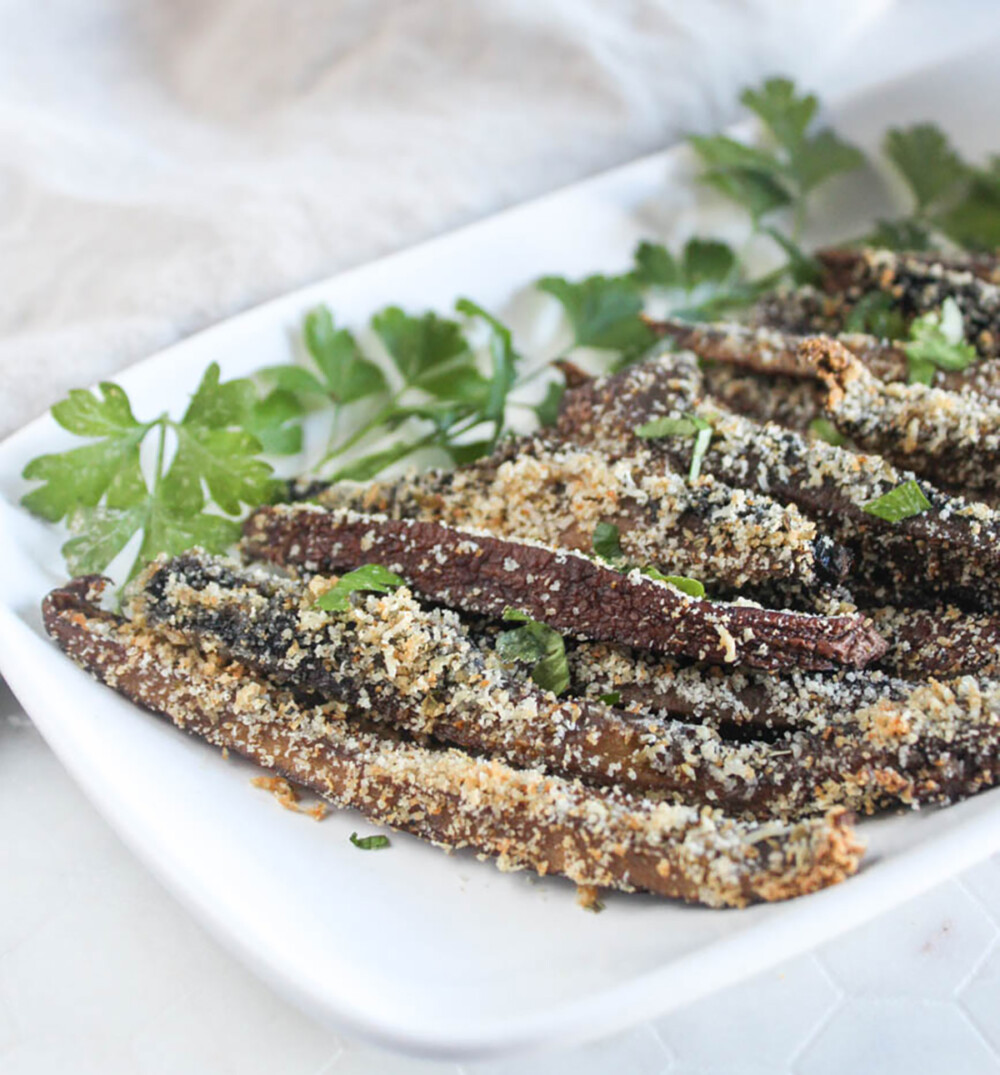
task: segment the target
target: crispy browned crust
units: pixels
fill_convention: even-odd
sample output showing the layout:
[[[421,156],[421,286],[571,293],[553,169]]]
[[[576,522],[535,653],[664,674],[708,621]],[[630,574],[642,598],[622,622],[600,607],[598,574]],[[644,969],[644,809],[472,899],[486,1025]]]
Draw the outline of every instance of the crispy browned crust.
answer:
[[[690,444],[682,437],[640,440],[635,428],[660,416],[692,411],[713,423],[714,435],[701,469],[728,484],[762,490],[781,501],[793,503],[820,524],[826,534],[855,553],[851,589],[870,604],[926,604],[945,600],[971,609],[990,610],[1000,607],[1000,518],[986,505],[947,494],[923,479],[919,484],[932,507],[924,513],[891,524],[864,511],[866,504],[916,476],[891,465],[879,456],[859,454],[818,441],[810,441],[794,431],[731,414],[710,399],[698,399],[690,359],[683,355],[659,358],[566,393],[556,431],[570,442],[590,445],[614,455],[626,455],[641,443],[662,456],[667,466],[678,467],[690,455]],[[676,395],[677,365],[683,370],[684,393]]]
[[[322,506],[483,529],[499,537],[531,540],[590,554],[599,523],[617,526],[624,561],[637,566],[653,565],[666,574],[694,577],[725,592],[767,584],[776,590],[783,581],[809,590],[822,583],[841,583],[849,572],[849,554],[818,538],[815,524],[794,508],[780,504],[764,494],[738,490],[708,478],[693,485],[682,475],[651,465],[649,453],[642,450],[631,458],[611,461],[599,453],[558,443],[528,438],[508,442],[495,455],[453,471],[435,471],[364,485],[346,481],[329,486],[317,497]]]
[[[360,809],[370,820],[400,828],[446,848],[470,847],[496,858],[501,869],[531,868],[541,873],[563,874],[579,884],[642,890],[714,906],[734,906],[801,895],[842,880],[855,871],[862,851],[843,809],[802,823],[755,825],[732,820],[719,812],[659,804],[497,762],[473,758],[459,750],[432,750],[373,731],[337,703],[308,706],[250,673],[244,666],[220,660],[99,611],[91,603],[103,584],[91,577],[52,592],[43,604],[43,620],[52,638],[78,664],[123,695],[215,745],[236,752],[314,790],[342,807]]]
[[[723,728],[738,727],[755,736],[782,733],[776,744],[804,754],[798,732],[807,732],[809,741],[825,744],[812,753],[839,758],[839,772],[857,784],[854,808],[870,812],[898,797],[914,803],[950,802],[976,793],[1000,779],[1000,683],[970,676],[920,682],[905,681],[881,671],[842,672],[834,676],[800,672],[778,675],[746,669],[729,670],[682,663],[603,644],[581,643],[569,652],[574,689],[588,698],[614,692],[620,696],[619,705],[639,714],[675,717]],[[816,761],[804,756],[800,763],[810,768]]]
[[[701,358],[720,363],[739,366],[758,373],[787,375],[796,378],[815,379],[817,374],[811,355],[801,350],[801,344],[809,337],[768,327],[755,327],[726,323],[706,324],[667,319],[646,322],[658,336],[671,338],[679,348],[691,350]],[[903,380],[907,372],[907,358],[901,347],[873,336],[859,333],[838,335],[837,340],[849,349],[856,358],[882,380]]]
[[[939,308],[947,297],[954,300],[962,313],[966,336],[984,358],[994,358],[1000,356],[1000,285],[994,281],[992,267],[984,273],[968,261],[956,262],[951,259],[927,255],[876,249],[820,251],[817,257],[823,267],[822,287],[829,293],[836,294],[842,311],[847,311],[861,297],[872,292],[881,292],[891,297],[894,306],[906,320]]]
[[[732,815],[765,818],[802,816],[839,803],[868,813],[889,802],[921,800],[927,780],[916,749],[910,752],[911,767],[861,738],[833,740],[799,733],[777,742],[729,742],[708,721],[700,725],[626,713],[593,697],[560,699],[513,674],[489,648],[475,645],[453,612],[422,610],[405,590],[358,600],[347,611],[330,614],[315,607],[316,595],[327,583],[317,578],[308,586],[268,577],[229,561],[194,552],[153,564],[133,588],[127,608],[134,621],[169,631],[171,636],[232,657],[273,681],[329,699],[361,706],[368,717],[511,762],[680,801],[719,807]]]
[[[892,674],[912,679],[943,678],[968,675],[990,678],[1000,676],[1000,617],[994,614],[968,613],[952,606],[929,609],[902,608],[888,606],[869,610],[869,614],[889,644],[888,652],[878,661],[879,666]]]
[[[880,656],[886,645],[864,618],[856,615],[828,617],[763,609],[749,604],[729,604],[690,597],[674,587],[634,571],[624,574],[580,554],[535,543],[499,539],[485,532],[300,505],[265,507],[254,512],[245,523],[242,548],[249,557],[326,575],[374,561],[403,576],[418,594],[453,608],[499,617],[508,607],[520,610],[562,632],[711,661],[777,669],[791,667],[825,669],[841,665],[860,667]]]
[[[827,336],[805,339],[799,347],[802,364],[812,366],[826,389],[826,412],[839,430],[861,448],[877,452],[895,464],[950,488],[994,489],[1000,466],[1000,406],[983,400],[919,384],[888,384],[878,379],[843,345]]]

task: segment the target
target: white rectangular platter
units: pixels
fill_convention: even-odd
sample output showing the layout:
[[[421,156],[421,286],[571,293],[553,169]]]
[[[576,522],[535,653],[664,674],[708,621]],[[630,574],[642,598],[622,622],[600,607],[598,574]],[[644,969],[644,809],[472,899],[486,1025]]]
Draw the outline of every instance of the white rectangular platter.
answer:
[[[347,841],[352,829],[370,830],[356,814],[334,813],[321,824],[286,812],[248,784],[254,768],[232,761],[130,705],[71,666],[42,635],[38,608],[42,594],[64,578],[57,530],[27,516],[17,505],[26,484],[18,477],[27,459],[65,446],[69,438],[46,416],[0,445],[0,670],[67,768],[135,852],[192,911],[264,978],[311,1013],[348,1033],[417,1054],[462,1058],[577,1042],[604,1035],[720,988],[870,918],[1000,848],[1000,790],[946,810],[863,823],[871,851],[859,876],[841,886],[792,903],[729,913],[690,908],[643,896],[612,896],[600,916],[580,912],[568,882],[504,874],[466,854],[449,856],[399,834],[388,852],[363,855]],[[218,361],[227,377],[286,360],[306,309],[326,301],[342,321],[358,326],[385,303],[446,312],[462,293],[511,318],[528,350],[550,311],[528,285],[542,273],[584,274],[623,269],[638,238],[679,240],[692,233],[739,236],[729,211],[695,192],[690,155],[682,148],[642,160],[439,239],[297,292],[210,329],[130,369],[120,377],[140,414],[181,408],[207,362]],[[1000,70],[988,51],[879,88],[834,109],[830,116],[842,134],[871,151],[888,124],[934,118],[971,154],[1000,147]],[[886,207],[880,184],[870,177],[846,180],[820,215],[834,224],[815,239],[857,234]]]

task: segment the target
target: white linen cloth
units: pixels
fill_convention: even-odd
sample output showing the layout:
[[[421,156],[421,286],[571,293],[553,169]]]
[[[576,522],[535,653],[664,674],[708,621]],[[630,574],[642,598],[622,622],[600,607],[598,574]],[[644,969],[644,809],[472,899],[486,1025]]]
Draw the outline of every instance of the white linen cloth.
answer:
[[[27,421],[72,387],[91,383],[190,332],[270,297],[662,146],[694,127],[704,129],[733,117],[738,87],[778,70],[816,84],[855,32],[880,12],[888,0],[404,0],[136,0],[0,0],[0,437]]]

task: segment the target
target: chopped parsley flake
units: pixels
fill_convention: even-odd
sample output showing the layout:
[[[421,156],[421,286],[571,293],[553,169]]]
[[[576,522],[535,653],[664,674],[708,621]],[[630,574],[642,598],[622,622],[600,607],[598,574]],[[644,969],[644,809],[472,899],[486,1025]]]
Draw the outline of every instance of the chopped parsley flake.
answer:
[[[863,510],[867,513],[889,522],[897,522],[923,513],[931,508],[931,504],[916,481],[910,479],[887,493],[863,505]]]

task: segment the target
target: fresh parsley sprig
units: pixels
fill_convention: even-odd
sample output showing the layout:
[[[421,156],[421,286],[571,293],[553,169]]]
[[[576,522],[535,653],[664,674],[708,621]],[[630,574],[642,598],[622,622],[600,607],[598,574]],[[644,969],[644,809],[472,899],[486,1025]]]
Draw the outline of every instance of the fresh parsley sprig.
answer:
[[[964,159],[945,134],[933,123],[919,123],[907,127],[891,129],[884,138],[883,151],[908,189],[912,202],[909,212],[896,219],[881,222],[867,240],[871,244],[897,249],[927,249],[949,242],[974,250],[994,250],[1000,243],[1000,156],[991,156],[985,166],[974,165]]]
[[[964,369],[977,360],[978,355],[974,346],[965,342],[962,313],[955,300],[949,296],[944,301],[939,312],[931,311],[913,320],[909,332],[909,341],[902,345],[907,357],[910,383],[932,384],[936,370],[956,371]]]
[[[23,477],[43,483],[21,498],[28,510],[54,523],[64,519],[71,534],[62,551],[73,575],[103,572],[137,535],[142,535],[127,574],[129,578],[158,553],[176,554],[197,544],[211,551],[222,551],[239,536],[238,516],[244,508],[268,502],[279,491],[270,465],[258,456],[266,447],[273,452],[297,451],[301,441],[293,421],[300,413],[295,397],[280,386],[261,398],[249,379],[221,381],[218,364],[209,365],[182,418],[177,421],[165,412],[150,420],[137,420],[126,392],[116,384],[104,381],[97,391],[74,390],[51,410],[54,418],[64,429],[89,441],[84,446],[38,457],[26,466]],[[156,446],[151,470],[144,469],[139,453],[150,436]]]
[[[763,123],[766,145],[750,145],[725,135],[690,137],[690,143],[706,168],[700,178],[749,213],[754,231],[765,230],[787,250],[797,248],[807,219],[809,201],[816,189],[834,176],[857,169],[864,164],[863,154],[828,128],[814,129],[819,100],[812,94],[798,95],[792,82],[785,78],[770,78],[760,88],[745,90],[740,99]],[[792,218],[791,233],[787,237],[763,224],[778,210],[788,210]],[[792,259],[800,273],[806,257],[796,252]]]

